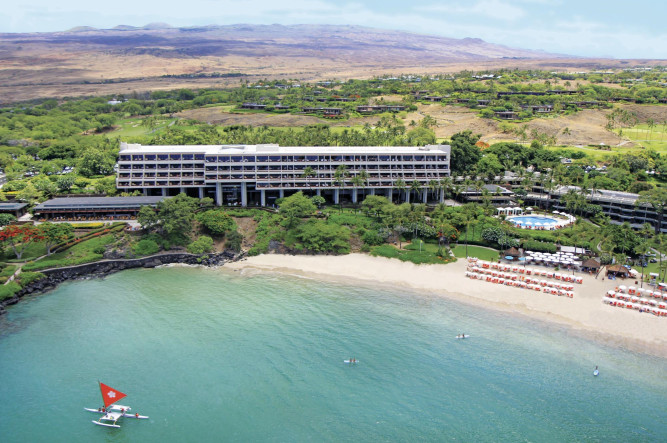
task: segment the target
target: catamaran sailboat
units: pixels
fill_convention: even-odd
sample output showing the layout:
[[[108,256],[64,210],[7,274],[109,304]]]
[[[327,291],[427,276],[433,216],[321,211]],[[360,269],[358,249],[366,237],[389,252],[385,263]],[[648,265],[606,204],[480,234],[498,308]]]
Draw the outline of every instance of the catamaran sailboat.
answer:
[[[102,426],[120,428],[120,426],[116,422],[122,417],[141,419],[148,419],[149,417],[130,412],[131,408],[130,407],[117,404],[115,402],[127,396],[127,395],[100,382],[99,383],[104,403],[104,407],[95,409],[91,408],[83,408],[88,411],[96,413],[103,414],[98,420],[93,420],[92,423]]]

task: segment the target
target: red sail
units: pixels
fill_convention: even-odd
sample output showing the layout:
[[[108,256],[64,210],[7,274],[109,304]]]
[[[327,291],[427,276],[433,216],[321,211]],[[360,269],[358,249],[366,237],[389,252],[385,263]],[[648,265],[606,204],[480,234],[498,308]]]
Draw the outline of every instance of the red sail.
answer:
[[[105,407],[108,407],[126,396],[127,395],[106,385],[100,382],[99,382],[102,395]]]

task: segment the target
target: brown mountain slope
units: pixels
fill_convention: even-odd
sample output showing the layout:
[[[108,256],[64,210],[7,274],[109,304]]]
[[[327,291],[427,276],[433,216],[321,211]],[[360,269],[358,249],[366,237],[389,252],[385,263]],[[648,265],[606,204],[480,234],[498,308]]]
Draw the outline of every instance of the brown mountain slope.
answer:
[[[465,69],[485,69],[501,67],[533,68],[537,67],[600,66],[599,60],[567,59],[553,54],[510,48],[476,39],[457,39],[353,26],[299,25],[242,25],[171,28],[163,24],[153,24],[142,28],[122,26],[107,30],[79,27],[67,32],[18,34],[0,34],[0,100],[4,103],[42,97],[55,97],[102,94],[128,94],[133,92],[160,89],[215,87],[238,83],[238,78],[164,78],[165,75],[194,75],[212,73],[244,73],[251,81],[257,78],[298,78],[306,81],[325,78],[362,78],[385,73],[420,73],[453,72]]]

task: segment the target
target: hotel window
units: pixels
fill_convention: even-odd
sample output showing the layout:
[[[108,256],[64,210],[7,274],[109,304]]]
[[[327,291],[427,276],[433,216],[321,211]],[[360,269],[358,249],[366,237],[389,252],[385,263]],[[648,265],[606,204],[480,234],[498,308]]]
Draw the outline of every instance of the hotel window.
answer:
[[[150,155],[145,155],[144,157],[146,161],[155,161],[156,159],[156,155],[152,154]]]
[[[182,159],[185,160],[193,160],[194,156],[193,154],[183,154]]]
[[[211,163],[211,162],[215,162],[219,159],[217,157],[213,156],[206,156],[205,159],[205,161]]]
[[[232,156],[231,159],[231,161],[235,163],[237,162],[241,162],[243,159],[243,157],[239,156]]]
[[[132,165],[132,167],[133,170],[142,169],[144,168],[144,165],[142,164],[136,164]]]
[[[205,159],[205,155],[203,154],[195,154],[194,159],[197,160],[203,160]]]
[[[244,162],[255,162],[255,156],[244,156],[243,159]]]
[[[143,155],[133,155],[132,157],[132,161],[143,161]]]
[[[181,160],[181,154],[170,154],[170,160]]]
[[[161,161],[165,161],[168,160],[168,155],[166,154],[158,154],[157,158]]]
[[[279,162],[281,161],[281,157],[279,156],[269,156],[269,161],[272,162]]]
[[[120,159],[118,160],[123,161],[129,161],[131,160],[131,156],[129,155],[120,155]]]
[[[267,156],[257,156],[256,159],[257,162],[265,162],[269,161],[269,157]]]

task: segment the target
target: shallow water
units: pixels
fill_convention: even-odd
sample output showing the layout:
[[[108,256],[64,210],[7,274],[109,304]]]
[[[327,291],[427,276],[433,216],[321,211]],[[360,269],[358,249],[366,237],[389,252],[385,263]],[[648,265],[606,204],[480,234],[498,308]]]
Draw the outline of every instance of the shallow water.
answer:
[[[244,276],[220,270],[174,267],[151,270],[124,271],[104,279],[67,283],[51,293],[23,300],[0,319],[0,436],[1,441],[337,441],[348,439],[367,441],[665,441],[667,437],[667,360],[605,346],[571,335],[561,328],[466,306],[435,296],[327,283],[309,279],[269,274]],[[129,395],[121,402],[152,418],[145,421],[123,420],[121,429],[102,428],[89,422],[97,416],[82,409],[102,405],[97,379]],[[342,362],[352,356],[361,362],[353,367]],[[472,335],[471,339],[455,340],[460,332]],[[600,377],[591,375],[596,364],[600,366]]]

